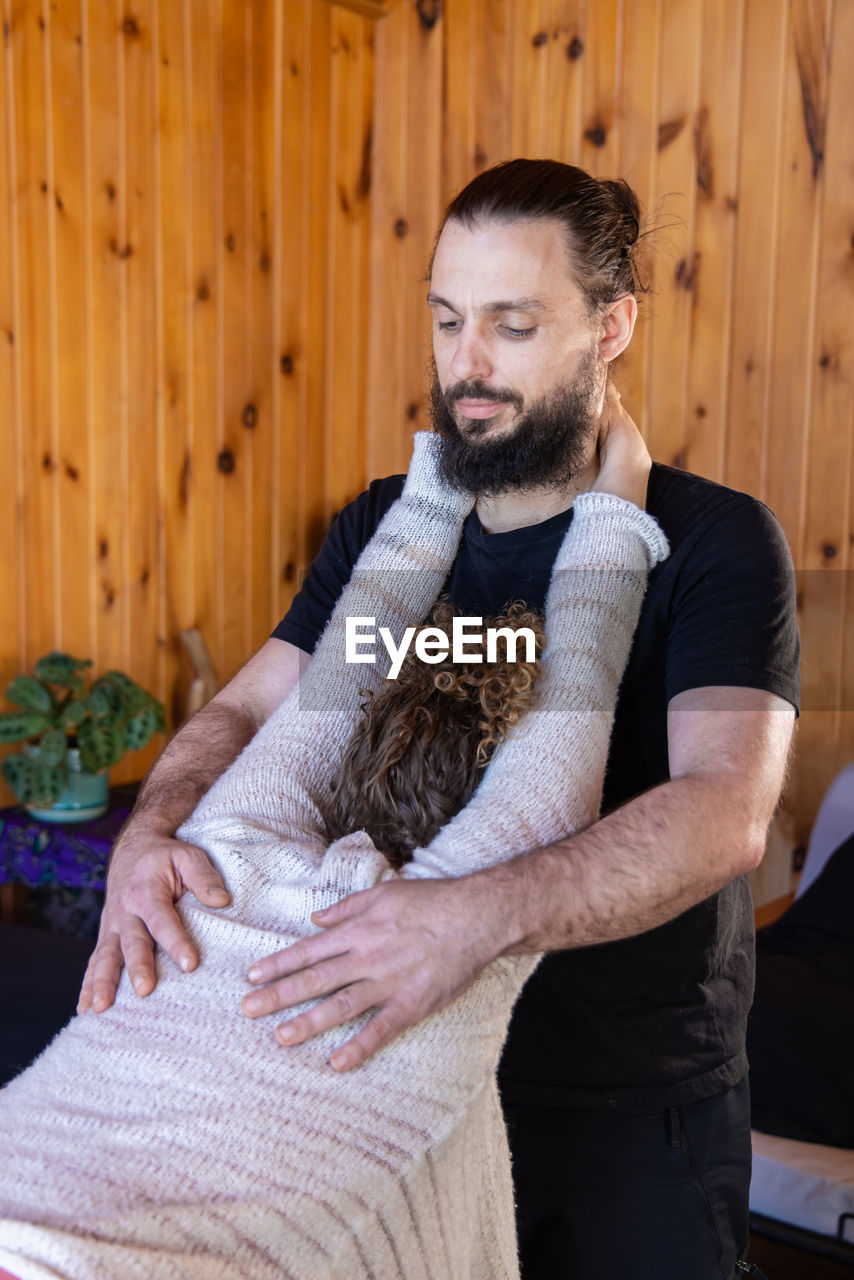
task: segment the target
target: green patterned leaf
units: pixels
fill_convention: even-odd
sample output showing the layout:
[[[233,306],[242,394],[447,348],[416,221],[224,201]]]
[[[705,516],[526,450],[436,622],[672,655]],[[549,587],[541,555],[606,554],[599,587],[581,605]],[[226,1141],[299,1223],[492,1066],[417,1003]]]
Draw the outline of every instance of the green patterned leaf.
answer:
[[[62,716],[64,726],[68,729],[74,729],[85,719],[88,713],[87,700],[78,700],[67,704],[63,709]]]
[[[92,666],[91,660],[80,660],[62,652],[54,651],[39,660],[36,664],[34,670],[39,679],[51,683],[63,685],[78,689],[83,688],[83,682],[76,673]]]
[[[67,742],[65,732],[59,728],[50,728],[43,736],[40,745],[40,761],[47,766],[56,766],[62,764],[66,758]]]
[[[118,699],[123,710],[129,715],[133,715],[145,706],[150,697],[145,690],[129,677],[121,672],[111,670],[97,681],[95,687],[107,690]]]
[[[39,734],[49,727],[50,722],[45,716],[34,712],[12,712],[8,713],[0,713],[0,743],[5,743],[19,741]]]
[[[117,726],[87,720],[78,729],[78,739],[81,761],[86,768],[95,773],[108,769],[121,760],[125,752],[125,743],[123,731]]]
[[[10,701],[29,710],[49,715],[53,708],[53,701],[49,690],[38,680],[32,676],[26,675],[18,675],[7,688],[7,696]]]
[[[148,743],[156,729],[157,723],[157,715],[155,710],[151,705],[146,705],[124,725],[125,740],[129,750],[136,750],[142,748]]]
[[[121,701],[116,695],[111,696],[111,691],[96,685],[82,702],[85,708],[91,713],[94,718],[112,723],[118,716],[121,709]]]
[[[47,765],[41,759],[31,758],[15,755],[3,761],[2,770],[4,778],[21,801],[26,804],[52,804],[59,798],[66,786],[64,771],[58,766]]]

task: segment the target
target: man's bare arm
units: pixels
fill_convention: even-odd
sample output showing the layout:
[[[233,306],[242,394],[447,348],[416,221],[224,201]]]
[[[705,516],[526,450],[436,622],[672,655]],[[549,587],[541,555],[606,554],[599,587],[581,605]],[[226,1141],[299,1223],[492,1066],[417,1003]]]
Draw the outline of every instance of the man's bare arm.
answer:
[[[674,917],[757,865],[784,777],[794,713],[784,700],[759,690],[711,688],[686,692],[671,701],[668,722],[671,780],[633,800],[570,840],[468,877],[450,881],[397,881],[354,895],[315,917],[325,930],[253,966],[252,981],[270,984],[246,997],[243,1011],[255,1018],[314,997],[329,997],[276,1030],[281,1043],[298,1043],[373,1007],[378,1012],[330,1061],[339,1070],[357,1066],[395,1036],[464,991],[488,963],[500,955],[580,947],[641,933]]]
[[[187,890],[212,907],[227,905],[229,897],[221,878],[202,850],[174,839],[175,831],[193,810],[203,794],[227,768],[286,695],[299,676],[300,662],[307,656],[286,642],[271,638],[224,688],[174,736],[148,775],[136,805],[113,850],[107,880],[107,895],[97,944],[84,978],[78,1009],[102,1011],[112,1005],[123,964],[127,964],[133,987],[142,996],[155,987],[154,944],[159,943],[181,969],[190,970],[198,964],[198,955],[181,923],[173,904]]]
[[[534,953],[591,945],[641,933],[661,925],[757,867],[764,853],[767,831],[783,785],[794,718],[792,706],[773,695],[753,689],[715,688],[691,690],[672,699],[668,709],[668,739],[671,779],[616,810],[579,836],[532,855],[533,903],[521,902],[511,929],[516,939],[505,951]],[[513,877],[524,873],[519,860],[494,870]],[[561,885],[558,896],[544,891],[553,882]]]

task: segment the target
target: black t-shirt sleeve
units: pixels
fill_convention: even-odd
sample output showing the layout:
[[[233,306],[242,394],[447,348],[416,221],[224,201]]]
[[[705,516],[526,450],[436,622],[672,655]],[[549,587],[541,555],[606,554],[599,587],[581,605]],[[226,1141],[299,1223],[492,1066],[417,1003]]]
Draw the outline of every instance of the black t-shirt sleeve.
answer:
[[[383,516],[402,491],[404,476],[395,476],[373,482],[370,487],[344,508],[335,519],[299,590],[286,614],[271,633],[271,638],[286,640],[311,655],[327,623],[338,597],[349,579],[360,552],[372,535]]]
[[[698,532],[693,553],[684,559],[671,600],[671,622],[666,643],[666,700],[684,691],[705,686],[734,686],[759,688],[780,695],[798,710],[800,646],[796,618],[796,586],[791,556],[779,523],[767,507],[755,500],[741,495]]]

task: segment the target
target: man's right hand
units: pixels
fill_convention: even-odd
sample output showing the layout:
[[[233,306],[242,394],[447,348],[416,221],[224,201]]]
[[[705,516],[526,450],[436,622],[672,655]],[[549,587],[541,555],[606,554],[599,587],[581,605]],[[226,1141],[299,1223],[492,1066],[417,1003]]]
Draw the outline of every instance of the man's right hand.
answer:
[[[107,882],[107,894],[96,947],[89,961],[77,1007],[80,1014],[92,1008],[98,1014],[113,1005],[123,965],[127,965],[132,987],[139,996],[148,995],[156,985],[154,946],[160,944],[178,967],[187,973],[198,965],[198,955],[175,909],[174,903],[188,890],[202,903],[213,908],[226,906],[230,899],[221,876],[200,848],[130,824],[114,846]]]
[[[205,906],[223,908],[231,900],[221,877],[201,848],[174,839],[174,833],[193,811],[200,798],[232,762],[294,686],[310,656],[287,642],[270,638],[228,684],[175,735],[148,776],[134,812],[113,848],[98,942],[87,967],[77,1011],[103,1011],[113,1004],[122,968],[126,964],[134,991],[144,997],[156,987],[155,946],[160,945],[181,970],[195,969],[200,959],[175,910],[175,902],[188,890]]]

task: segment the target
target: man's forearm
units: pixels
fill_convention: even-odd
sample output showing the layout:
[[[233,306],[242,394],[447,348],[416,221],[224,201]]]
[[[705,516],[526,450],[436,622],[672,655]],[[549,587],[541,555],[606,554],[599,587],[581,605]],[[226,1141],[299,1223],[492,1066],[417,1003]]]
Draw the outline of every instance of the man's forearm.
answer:
[[[706,780],[686,777],[671,780],[625,804],[575,837],[475,875],[471,880],[487,879],[482,891],[492,895],[496,914],[503,916],[506,955],[584,947],[638,934],[667,922],[757,865],[764,847],[765,818],[750,823],[730,800],[725,785],[710,785]]]
[[[201,798],[221,774],[225,771],[254,735],[257,725],[252,716],[233,704],[215,700],[204,707],[173,737],[145,779],[129,823],[170,837],[193,811]]]

